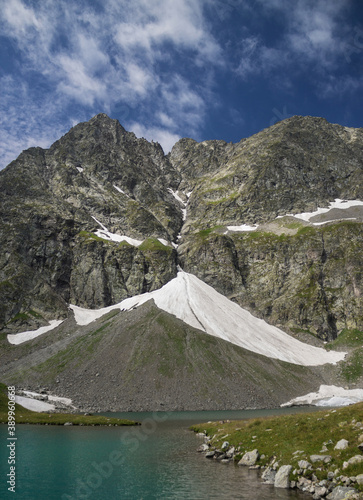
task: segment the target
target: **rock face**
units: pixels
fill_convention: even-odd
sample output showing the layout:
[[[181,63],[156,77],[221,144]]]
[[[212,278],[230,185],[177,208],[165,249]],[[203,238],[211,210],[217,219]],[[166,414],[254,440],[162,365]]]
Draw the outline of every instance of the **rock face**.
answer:
[[[24,152],[0,174],[1,206],[0,236],[3,250],[0,259],[0,326],[6,324],[8,330],[35,326],[47,319],[66,315],[68,302],[95,308],[114,303],[128,296],[158,288],[176,275],[176,252],[168,242],[174,240],[182,224],[181,208],[168,189],[176,188],[180,181],[180,176],[171,165],[159,145],[136,138],[134,134],[126,132],[120,124],[104,115],[98,115],[89,122],[79,124],[49,149],[32,148]],[[114,234],[126,236],[142,243],[138,248],[125,241],[115,241],[111,239]]]
[[[363,251],[362,208],[329,212],[328,224],[316,225],[288,215],[315,210],[329,205],[334,199],[363,200],[363,131],[330,124],[322,118],[292,117],[236,144],[214,141],[198,143],[191,139],[181,139],[167,156],[157,143],[151,143],[128,132],[116,121],[102,114],[75,127],[47,150],[32,148],[24,152],[0,174],[0,234],[3,250],[0,256],[0,327],[6,333],[41,327],[50,319],[67,317],[69,303],[96,308],[109,305],[130,296],[159,288],[175,276],[178,264],[256,315],[294,334],[312,334],[324,340],[334,339],[344,328],[363,329]],[[259,225],[256,231],[236,232],[228,226]]]

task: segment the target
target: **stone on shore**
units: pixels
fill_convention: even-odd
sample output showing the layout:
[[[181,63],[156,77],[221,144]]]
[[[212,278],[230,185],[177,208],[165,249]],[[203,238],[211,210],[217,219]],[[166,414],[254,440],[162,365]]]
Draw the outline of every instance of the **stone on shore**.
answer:
[[[292,465],[282,465],[279,469],[276,474],[274,485],[277,488],[288,488],[290,487],[290,483],[289,476],[292,469]]]
[[[258,460],[260,456],[258,451],[256,448],[255,450],[245,453],[242,458],[238,463],[238,465],[251,466],[255,465]]]
[[[344,500],[350,496],[346,494],[350,493],[348,492],[356,493],[356,489],[349,487],[339,486],[335,488],[334,488],[332,492],[327,496],[327,500]]]
[[[276,471],[270,467],[267,467],[263,473],[261,477],[264,483],[267,484],[273,484],[275,483]]]

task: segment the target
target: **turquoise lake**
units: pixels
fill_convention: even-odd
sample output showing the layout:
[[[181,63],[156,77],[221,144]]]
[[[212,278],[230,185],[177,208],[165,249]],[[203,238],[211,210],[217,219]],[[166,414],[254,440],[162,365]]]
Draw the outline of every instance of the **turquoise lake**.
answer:
[[[294,412],[312,411],[311,407],[294,409],[200,412],[119,413],[112,415],[141,421],[144,425],[136,427],[94,427],[17,425],[15,493],[7,492],[6,475],[9,471],[6,425],[0,425],[0,499],[15,498],[23,500],[101,500],[124,499],[137,500],[168,499],[172,500],[249,499],[267,500],[274,499],[307,499],[306,495],[292,490],[281,490],[261,484],[257,472],[230,464],[223,464],[207,459],[195,450],[203,440],[188,429],[190,425],[211,420],[237,419]]]

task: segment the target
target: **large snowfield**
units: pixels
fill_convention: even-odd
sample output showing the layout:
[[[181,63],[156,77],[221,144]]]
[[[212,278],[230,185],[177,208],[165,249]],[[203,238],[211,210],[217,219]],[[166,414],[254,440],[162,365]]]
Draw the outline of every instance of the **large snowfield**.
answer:
[[[175,278],[158,290],[129,298],[118,304],[97,310],[90,310],[71,305],[77,324],[86,325],[114,309],[129,310],[153,299],[158,307],[182,320],[189,325],[199,329],[209,334],[223,339],[246,349],[265,356],[299,365],[310,366],[322,365],[328,363],[336,363],[344,358],[346,353],[332,351],[328,352],[323,349],[308,345],[297,340],[277,328],[254,316],[216,291],[211,287],[193,275],[180,271]]]

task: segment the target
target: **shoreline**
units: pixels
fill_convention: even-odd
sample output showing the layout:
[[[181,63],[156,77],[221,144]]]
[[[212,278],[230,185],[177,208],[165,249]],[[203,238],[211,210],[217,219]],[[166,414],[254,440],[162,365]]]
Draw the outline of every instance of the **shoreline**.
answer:
[[[323,498],[338,500],[346,498],[363,500],[363,402],[345,407],[319,411],[302,415],[296,414],[285,417],[272,417],[243,420],[211,422],[194,425],[190,428],[204,441],[197,450],[207,459],[226,464],[230,463],[236,466],[243,466],[260,472],[260,478],[263,483],[273,485],[277,488],[295,489],[312,494],[314,500],[319,500]]]

